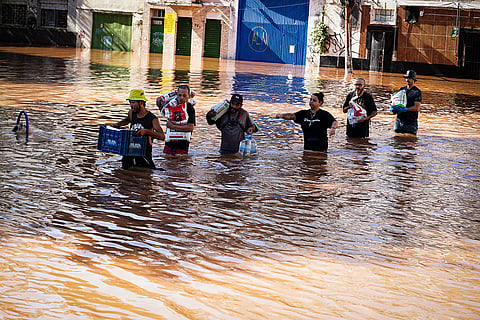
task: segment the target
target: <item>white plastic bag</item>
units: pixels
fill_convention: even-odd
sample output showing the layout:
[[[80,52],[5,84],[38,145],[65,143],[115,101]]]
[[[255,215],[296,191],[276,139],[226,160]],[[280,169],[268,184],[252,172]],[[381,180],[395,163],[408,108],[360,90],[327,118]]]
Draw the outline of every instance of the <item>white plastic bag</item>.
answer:
[[[247,156],[257,154],[257,146],[255,141],[251,135],[247,135],[244,140],[241,141],[239,147],[239,153],[243,155],[243,156]]]
[[[157,98],[156,103],[160,111],[162,111],[164,107],[174,99],[176,99],[177,93],[175,89],[164,94]],[[194,106],[196,104],[196,100],[194,98],[196,94],[196,92],[192,90],[190,90],[190,96],[188,102]],[[177,105],[179,103],[174,102],[173,105]]]
[[[402,108],[405,108],[407,103],[407,100],[406,91],[403,89],[396,92],[391,95],[391,105],[394,106],[398,106]]]
[[[365,109],[355,102],[352,99],[349,104],[350,104],[350,108],[347,113],[347,119],[348,123],[352,125],[356,124],[359,120],[364,118],[367,116],[367,112]]]

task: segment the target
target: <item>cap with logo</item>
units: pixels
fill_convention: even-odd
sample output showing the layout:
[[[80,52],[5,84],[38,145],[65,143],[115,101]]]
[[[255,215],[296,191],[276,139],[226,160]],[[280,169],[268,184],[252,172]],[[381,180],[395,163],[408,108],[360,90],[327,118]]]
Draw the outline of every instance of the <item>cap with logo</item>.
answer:
[[[406,78],[410,78],[414,80],[414,81],[418,80],[416,78],[416,72],[413,70],[408,70],[404,76],[402,77]]]
[[[243,99],[242,95],[238,94],[233,94],[230,100],[230,102],[234,102],[234,101],[240,104],[243,104]]]

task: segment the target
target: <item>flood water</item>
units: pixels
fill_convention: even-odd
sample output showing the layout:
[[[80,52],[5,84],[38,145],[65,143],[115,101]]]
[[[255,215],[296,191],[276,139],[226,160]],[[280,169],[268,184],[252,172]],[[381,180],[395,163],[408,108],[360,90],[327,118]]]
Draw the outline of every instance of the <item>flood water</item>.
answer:
[[[365,141],[350,141],[345,138],[346,117],[339,108],[353,84],[343,81],[343,70],[209,59],[191,62],[189,56],[167,61],[162,56],[56,48],[26,48],[0,47],[0,319],[480,319],[480,208],[479,204],[480,108],[480,81],[419,76],[418,87],[424,91],[418,138],[398,138],[393,135],[394,116],[388,112],[389,94],[405,84],[401,75],[355,71],[355,77],[364,77],[380,111],[371,124],[371,137]],[[163,156],[163,142],[154,143],[154,160],[163,170],[122,170],[119,155],[97,151],[96,146],[99,125],[119,121],[130,109],[125,100],[131,88],[145,88],[149,109],[159,116],[154,100],[158,95],[186,82],[197,92],[196,123],[189,156]],[[250,157],[219,156],[220,132],[205,122],[206,111],[234,91],[245,95],[245,106],[262,130],[254,135],[260,154]],[[300,127],[289,121],[276,119],[271,115],[308,108],[309,92],[325,92],[325,108],[340,121],[336,136],[330,139],[328,155],[304,151]],[[21,110],[27,111],[33,132],[26,143],[25,136],[11,131]]]

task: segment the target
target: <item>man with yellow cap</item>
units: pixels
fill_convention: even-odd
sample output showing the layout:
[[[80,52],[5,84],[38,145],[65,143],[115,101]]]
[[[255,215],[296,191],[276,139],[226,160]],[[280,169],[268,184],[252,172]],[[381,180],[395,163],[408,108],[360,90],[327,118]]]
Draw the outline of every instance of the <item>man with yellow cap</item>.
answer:
[[[141,136],[148,135],[148,141],[145,156],[122,156],[122,168],[128,169],[134,166],[145,167],[153,169],[156,169],[155,165],[152,159],[152,143],[153,139],[165,140],[165,136],[160,124],[158,117],[146,109],[146,100],[144,90],[138,89],[132,89],[127,99],[130,104],[130,109],[127,116],[123,119],[112,125],[114,127],[121,127],[130,124],[130,129],[138,131],[135,134]]]

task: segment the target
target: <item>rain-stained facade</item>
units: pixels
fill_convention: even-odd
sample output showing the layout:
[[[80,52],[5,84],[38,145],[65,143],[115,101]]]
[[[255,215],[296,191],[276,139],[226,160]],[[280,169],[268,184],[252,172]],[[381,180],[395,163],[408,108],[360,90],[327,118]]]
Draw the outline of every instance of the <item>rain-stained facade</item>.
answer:
[[[125,0],[121,1],[93,0],[3,0],[0,9],[1,20],[0,31],[2,43],[21,43],[29,45],[56,45],[119,51],[137,51],[165,54],[303,65],[308,64],[333,67],[344,67],[346,46],[345,27],[346,23],[351,26],[351,41],[350,45],[353,61],[353,68],[381,72],[402,72],[407,68],[413,68],[423,74],[448,75],[480,79],[480,52],[477,48],[480,44],[480,2],[471,0],[458,1],[362,0],[260,0]],[[321,20],[327,25],[330,41],[327,53],[319,54],[312,42],[312,31]],[[345,5],[352,7],[349,21],[345,21]]]

